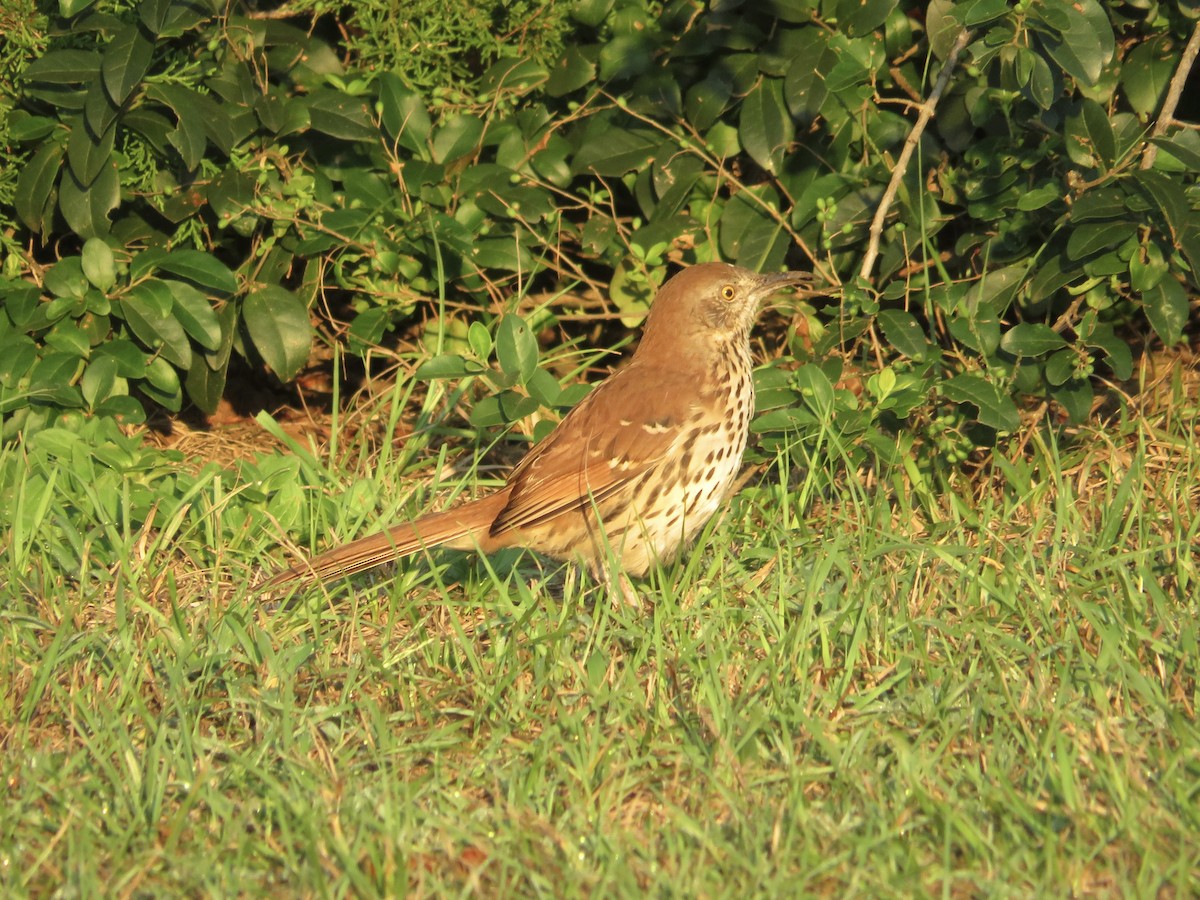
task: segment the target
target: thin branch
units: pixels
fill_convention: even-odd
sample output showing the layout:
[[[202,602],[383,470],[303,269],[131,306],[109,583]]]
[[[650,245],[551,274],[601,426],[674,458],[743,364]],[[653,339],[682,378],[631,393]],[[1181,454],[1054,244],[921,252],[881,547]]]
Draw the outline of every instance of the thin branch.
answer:
[[[1184,50],[1177,68],[1173,76],[1158,118],[1151,133],[1151,137],[1161,137],[1171,125],[1176,124],[1174,116],[1186,82],[1200,50],[1200,23],[1198,21]],[[1156,159],[1158,146],[1148,142],[1141,164],[1141,169],[1149,169]]]
[[[932,116],[957,62],[958,57],[973,35],[971,30],[963,30],[958,36],[950,51],[931,93],[921,108],[921,112],[902,149],[870,227],[870,237],[860,273],[864,280],[869,279],[878,255],[885,219],[898,191],[899,186],[922,134]]]
[[[723,160],[719,159],[705,150],[703,140],[688,123],[682,123],[691,132],[692,140],[686,140],[677,133],[651,117],[626,107],[622,109],[628,115],[674,140],[681,151],[694,155],[716,172],[717,176],[745,193],[745,198],[761,209],[785,231],[796,246],[800,247],[813,263],[814,273],[826,281],[832,283],[817,257],[802,238],[791,226],[782,212],[749,190],[746,184],[726,167]]]

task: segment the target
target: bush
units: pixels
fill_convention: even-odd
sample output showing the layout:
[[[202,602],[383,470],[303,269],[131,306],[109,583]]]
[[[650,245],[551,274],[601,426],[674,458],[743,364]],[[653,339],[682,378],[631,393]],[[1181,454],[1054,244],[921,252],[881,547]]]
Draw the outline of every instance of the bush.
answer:
[[[214,409],[235,354],[287,381],[306,363],[314,320],[332,329],[323,298],[352,315],[345,338],[360,353],[445,289],[478,308],[472,327],[443,315],[437,345],[460,350],[428,361],[425,378],[488,374],[503,393],[481,412],[480,423],[508,421],[568,401],[537,367],[537,343],[524,320],[493,317],[494,297],[578,281],[596,284],[627,323],[635,323],[670,261],[725,259],[756,269],[811,265],[843,290],[836,305],[799,308],[807,324],[787,345],[798,364],[764,369],[758,430],[772,442],[835,424],[854,463],[895,450],[898,430],[953,461],[1017,428],[1020,397],[1049,397],[1076,421],[1090,414],[1096,375],[1127,379],[1144,322],[1166,344],[1182,339],[1200,264],[1195,176],[1200,167],[1200,135],[1173,120],[1197,10],[1169,4],[1106,8],[1094,0],[902,3],[891,0],[776,0],[761,4],[584,0],[558,9],[544,40],[490,45],[458,17],[420,19],[420,54],[393,40],[391,6],[371,2],[340,11],[350,42],[338,44],[314,4],[295,8],[315,19],[290,22],[205,1],[61,2],[59,15],[41,16],[30,3],[13,10],[3,133],[10,165],[0,188],[5,257],[0,342],[0,399],[6,439],[43,427],[67,409],[137,421],[146,403]],[[543,306],[532,330],[554,326],[573,300]],[[937,91],[932,127],[913,132],[923,102]],[[466,57],[423,53],[456,40],[476,49]],[[479,8],[515,21],[535,8],[503,5]],[[855,392],[857,359],[874,371]]]

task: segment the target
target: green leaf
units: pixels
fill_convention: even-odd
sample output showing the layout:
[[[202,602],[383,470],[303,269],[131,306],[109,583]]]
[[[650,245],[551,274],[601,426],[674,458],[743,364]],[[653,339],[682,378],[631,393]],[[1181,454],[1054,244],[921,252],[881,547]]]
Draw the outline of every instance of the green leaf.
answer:
[[[1150,240],[1142,244],[1129,260],[1130,286],[1133,290],[1141,292],[1152,290],[1167,274],[1170,268],[1157,242]]]
[[[1192,271],[1193,284],[1200,282],[1200,222],[1187,200],[1186,187],[1182,181],[1153,170],[1139,170],[1134,176],[1143,192],[1158,209],[1165,220],[1171,233],[1172,242],[1181,251]]]
[[[378,131],[372,123],[363,99],[328,88],[321,88],[308,95],[308,108],[310,125],[315,130],[346,141],[364,141],[373,142],[378,139]]]
[[[1170,35],[1163,35],[1137,44],[1122,63],[1120,81],[1131,107],[1144,120],[1155,113],[1162,101],[1179,58],[1179,46]]]
[[[21,170],[16,181],[14,204],[20,219],[36,234],[42,234],[53,212],[53,206],[50,199],[62,162],[65,150],[58,142],[47,142]]]
[[[0,388],[14,388],[21,380],[27,376],[39,358],[39,347],[26,335],[11,332],[0,337]]]
[[[506,237],[482,238],[475,241],[470,256],[471,262],[482,269],[495,269],[514,272],[529,271],[535,266],[535,259],[518,235]]]
[[[543,65],[535,60],[527,58],[504,58],[490,66],[480,78],[480,86],[483,91],[490,93],[501,91],[512,93],[525,93],[542,84],[547,80],[549,73]]]
[[[625,79],[632,79],[649,71],[652,64],[654,45],[646,33],[618,34],[601,46],[597,59],[599,80],[603,82]]]
[[[90,344],[87,333],[76,325],[73,320],[66,319],[56,324],[44,337],[46,345],[56,350],[84,359],[90,355]]]
[[[758,271],[772,271],[783,263],[789,242],[782,223],[771,217],[767,208],[751,199],[756,196],[772,209],[778,209],[778,195],[770,186],[761,186],[738,191],[727,205],[721,217],[719,235],[722,253],[743,267]]]
[[[188,3],[171,0],[162,23],[157,33],[165,37],[177,37],[198,26],[213,14],[214,8],[211,3]],[[153,0],[157,3],[162,0]]]
[[[248,294],[242,308],[243,319],[256,349],[278,378],[285,382],[293,378],[306,362],[311,347],[312,331],[307,308],[295,294],[278,285],[265,285]]]
[[[220,347],[217,351],[205,354],[209,367],[215,371],[222,371],[227,369],[235,343],[239,338],[237,326],[241,310],[233,303],[225,303],[217,312],[222,334]]]
[[[1090,191],[1075,201],[1070,211],[1070,220],[1076,223],[1100,219],[1109,219],[1125,215],[1128,209],[1128,199],[1122,191],[1111,187],[1103,186]]]
[[[145,351],[130,340],[122,338],[106,341],[97,347],[93,359],[101,357],[111,357],[117,365],[117,372],[120,377],[127,378],[140,378],[145,367],[147,355]]]
[[[1017,204],[1018,209],[1025,211],[1034,211],[1045,207],[1061,198],[1064,192],[1055,185],[1047,184],[1023,193],[1018,199]]]
[[[471,167],[463,173],[460,183],[462,195],[470,198],[484,211],[496,217],[518,217],[527,222],[535,222],[551,216],[556,210],[555,197],[545,189],[521,183],[513,183],[511,177],[514,173],[500,166],[488,162]]]
[[[826,36],[817,29],[803,29],[801,33],[801,45],[785,77],[784,84],[784,94],[793,115],[802,122],[809,123],[819,114],[828,95],[825,78],[838,60],[836,52],[832,49]]]
[[[47,352],[34,366],[30,374],[30,382],[28,390],[31,397],[46,402],[72,408],[83,406],[82,392],[72,383],[84,366],[83,361],[72,354],[57,352]]]
[[[1068,344],[1063,337],[1045,324],[1033,323],[1019,323],[1007,331],[1001,340],[1000,348],[1014,355],[1025,357],[1037,357],[1064,347]]]
[[[1199,139],[1194,131],[1185,131],[1166,137],[1151,138],[1151,142],[1160,149],[1158,160],[1162,161],[1165,154],[1180,164],[1180,171],[1200,172],[1200,150],[1195,145]],[[1186,142],[1190,142],[1193,146],[1188,146]]]
[[[210,415],[216,411],[223,395],[227,381],[228,367],[228,358],[214,368],[204,356],[197,354],[185,377],[184,388],[191,401],[203,412]]]
[[[990,314],[975,317],[960,314],[949,320],[949,330],[952,337],[965,346],[985,356],[991,356],[998,347],[1002,336],[998,319]]]
[[[121,106],[140,83],[149,68],[153,52],[153,42],[144,32],[139,24],[130,24],[118,33],[105,49],[101,66],[102,81],[109,96],[115,105]]]
[[[461,113],[451,117],[435,131],[432,142],[432,157],[435,162],[447,164],[475,152],[483,135],[484,127],[482,120],[472,115]]]
[[[173,313],[186,332],[199,344],[207,350],[214,352],[221,346],[222,332],[217,315],[208,299],[199,291],[189,284],[173,280],[166,280],[174,301]]]
[[[561,97],[578,89],[594,81],[596,73],[595,63],[579,47],[567,46],[550,71],[545,87],[545,92],[552,97]]]
[[[59,14],[64,18],[70,19],[94,5],[98,0],[59,0]]]
[[[1188,204],[1184,185],[1179,181],[1161,173],[1151,170],[1140,170],[1135,174],[1135,178],[1145,194],[1159,210],[1174,236],[1192,222],[1195,215]]]
[[[653,162],[660,142],[657,135],[645,129],[619,127],[604,115],[591,118],[584,130],[580,147],[572,162],[572,169],[575,174],[591,172],[602,177],[619,176],[633,170],[639,171]]]
[[[414,374],[415,378],[419,380],[432,380],[452,378],[460,378],[477,375],[486,371],[486,367],[474,360],[468,359],[458,354],[440,354],[429,359],[419,366]]]
[[[1142,299],[1147,318],[1155,332],[1166,346],[1173,346],[1182,339],[1183,331],[1188,319],[1190,307],[1186,293],[1180,283],[1173,278],[1169,277],[1163,279],[1151,290],[1143,292]]]
[[[482,398],[471,411],[469,421],[474,427],[485,428],[510,424],[536,412],[540,406],[535,399],[510,390],[505,390],[496,395]]]
[[[859,37],[870,33],[884,24],[891,12],[897,5],[897,0],[840,0],[837,7],[837,20],[840,28],[852,37]]]
[[[187,369],[192,363],[192,352],[186,333],[178,321],[171,315],[172,297],[169,288],[164,282],[153,280],[135,286],[121,298],[115,309],[123,317],[133,333],[151,350],[160,352],[165,359],[182,369]]]
[[[571,171],[567,160],[572,151],[569,143],[558,134],[550,134],[534,149],[534,154],[530,161],[535,171],[539,176],[557,187],[565,187],[571,182]]]
[[[554,376],[545,370],[540,368],[535,370],[526,383],[526,387],[530,395],[540,406],[550,408],[557,405],[562,395],[562,388]]]
[[[115,260],[111,249],[106,242],[98,238],[90,238],[85,242],[81,255],[82,271],[94,287],[103,292],[110,290],[116,284]]]
[[[138,5],[139,18],[151,34],[156,35],[160,34],[166,25],[168,12],[174,0],[143,0]]]
[[[1010,12],[1011,4],[1006,0],[978,0],[978,2],[963,4],[961,6],[965,14],[963,23],[969,28],[975,28],[1005,16]]]
[[[72,231],[84,238],[106,235],[112,230],[108,214],[118,207],[120,202],[120,186],[116,164],[109,162],[89,187],[84,188],[68,170],[60,180],[59,197],[59,207]]]
[[[1030,50],[1021,49],[1022,58],[1028,59],[1030,68],[1029,78],[1025,88],[1028,95],[1042,110],[1050,110],[1062,89],[1061,78],[1057,77],[1043,56]]]
[[[53,84],[85,84],[95,78],[101,68],[101,55],[93,51],[77,50],[56,50],[35,59],[27,65],[21,75],[22,80]]]
[[[684,108],[686,118],[697,131],[703,132],[714,124],[727,107],[732,96],[733,83],[730,75],[719,68],[709,70],[704,79],[691,86],[685,95]]]
[[[86,124],[91,136],[104,136],[111,132],[115,134],[114,127],[121,112],[109,99],[99,80],[95,80],[88,87],[82,119]],[[72,137],[76,137],[73,130]]]
[[[207,130],[201,117],[194,114],[188,114],[180,117],[176,126],[167,136],[168,143],[178,152],[186,170],[190,172],[195,170],[202,160],[207,143]]]
[[[827,416],[832,412],[835,396],[833,383],[821,367],[815,364],[806,364],[797,369],[793,376],[793,383],[806,404],[820,415]]]
[[[229,223],[252,211],[257,185],[255,178],[248,173],[229,168],[208,187],[207,197],[213,211],[223,223]]]
[[[870,80],[872,70],[868,64],[853,53],[843,53],[835,64],[824,74],[824,84],[828,92],[836,96],[847,107],[855,106],[858,99],[857,88]]]
[[[794,137],[794,125],[783,98],[783,88],[780,79],[764,78],[742,102],[738,130],[742,145],[758,165],[772,174],[778,174],[782,169],[785,157]]]
[[[1078,260],[1122,243],[1137,230],[1133,223],[1125,221],[1109,222],[1084,223],[1073,229],[1068,239],[1066,251],[1067,257],[1072,260]]]
[[[1003,432],[1010,432],[1016,430],[1020,423],[1017,407],[1011,398],[1002,392],[998,387],[979,375],[966,373],[955,376],[942,384],[942,392],[949,400],[959,403],[972,403],[978,410],[978,420],[983,424]]]
[[[1043,0],[1043,16],[1059,34],[1053,35],[1039,33],[1040,40],[1047,52],[1064,71],[1086,85],[1094,85],[1099,81],[1103,68],[1112,60],[1115,47],[1115,40],[1107,14],[1096,0]],[[1054,23],[1062,23],[1057,28]]]
[[[988,312],[995,318],[1004,314],[1028,272],[1030,262],[1026,261],[1001,268],[988,271],[966,292],[963,301],[972,314]]]
[[[923,360],[930,351],[930,343],[925,332],[915,317],[907,311],[896,309],[883,309],[877,315],[877,320],[887,341],[901,353],[915,360]]]
[[[496,337],[496,355],[502,370],[511,378],[523,385],[527,383],[537,369],[539,354],[539,350],[536,338],[526,322],[520,315],[510,314],[501,318]]]
[[[645,318],[656,287],[655,282],[642,276],[633,266],[623,262],[615,268],[609,283],[609,295],[613,303],[622,314],[622,323],[627,327],[635,327]]]
[[[1091,384],[1087,379],[1071,379],[1056,387],[1051,389],[1050,396],[1064,407],[1072,424],[1080,424],[1086,421],[1090,415],[1094,394]]]
[[[146,89],[146,98],[166,106],[175,116],[177,123],[166,139],[178,152],[188,171],[194,170],[202,157],[208,139],[212,137],[214,144],[227,153],[234,139],[228,124],[228,116],[210,97],[180,85],[151,82]]]
[[[237,279],[229,268],[209,254],[202,251],[190,249],[179,249],[166,252],[145,251],[137,259],[143,267],[151,263],[158,269],[189,280],[201,288],[220,294],[234,294],[237,290]]]
[[[184,115],[199,117],[209,140],[225,154],[229,154],[255,129],[253,112],[247,107],[234,107],[235,113],[231,114],[226,105],[219,105],[211,98],[193,91],[193,106]],[[307,121],[307,103],[298,98],[287,105],[289,111],[294,107],[302,107]]]
[[[135,297],[135,304],[144,317],[162,318],[170,316],[173,310],[174,302],[169,286],[166,282],[158,279],[149,279],[131,288],[121,300],[123,306],[131,297]]]
[[[36,286],[26,282],[16,282],[0,278],[0,294],[3,298],[3,310],[19,331],[32,331],[31,324],[41,311],[42,303],[42,291]],[[0,329],[0,335],[4,331]]]
[[[112,396],[116,388],[118,375],[116,361],[110,356],[99,356],[87,365],[80,382],[80,388],[86,405],[89,409],[93,409],[105,400]]]
[[[490,358],[494,346],[491,334],[483,323],[479,321],[473,321],[468,328],[467,340],[472,351],[478,360],[485,360]]]
[[[123,425],[137,425],[145,422],[146,414],[142,405],[133,397],[126,395],[118,395],[109,398],[98,405],[95,410],[96,415],[110,418]]]
[[[571,14],[575,20],[589,27],[597,27],[606,19],[616,0],[574,0],[571,4]]]
[[[1098,323],[1091,327],[1090,333],[1084,328],[1083,342],[1087,346],[1099,349],[1105,353],[1107,365],[1118,380],[1125,381],[1131,377],[1133,364],[1132,353],[1129,343],[1124,339],[1116,334],[1112,325],[1107,323]]]
[[[1077,165],[1107,170],[1115,160],[1116,146],[1112,127],[1107,114],[1096,102],[1085,98],[1080,100],[1073,112],[1067,118],[1065,132],[1067,153]]]
[[[351,351],[360,356],[379,346],[384,334],[391,326],[391,312],[385,307],[376,307],[367,310],[355,317],[348,330],[347,337]]]
[[[81,186],[90,187],[103,170],[111,161],[116,129],[111,129],[98,139],[93,140],[81,117],[76,117],[68,143],[68,158],[73,174]]]
[[[942,61],[946,60],[953,45],[959,34],[963,29],[963,24],[956,15],[956,3],[952,0],[931,0],[926,7],[925,24],[929,37],[930,48],[938,59]]]
[[[173,412],[178,412],[182,405],[182,394],[178,371],[161,356],[150,360],[145,371],[145,379],[139,387],[141,391],[158,404]]]
[[[417,93],[408,89],[397,75],[389,72],[380,76],[378,85],[382,124],[387,134],[400,146],[426,159],[429,155],[428,140],[432,126],[424,99]]]
[[[15,110],[9,113],[7,122],[10,139],[19,143],[37,141],[41,141],[50,135],[58,125],[58,120],[47,116],[32,115],[22,110]]]

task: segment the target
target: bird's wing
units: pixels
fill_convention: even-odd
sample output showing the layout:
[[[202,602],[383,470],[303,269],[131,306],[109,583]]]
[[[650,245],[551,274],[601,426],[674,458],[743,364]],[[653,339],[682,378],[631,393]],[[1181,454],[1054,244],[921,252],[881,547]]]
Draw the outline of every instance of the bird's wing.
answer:
[[[685,424],[704,409],[694,378],[662,370],[648,370],[635,361],[602,383],[568,414],[549,437],[533,448],[509,476],[510,500],[492,524],[491,536],[544,523],[562,514],[585,509],[617,492],[665,458]]]

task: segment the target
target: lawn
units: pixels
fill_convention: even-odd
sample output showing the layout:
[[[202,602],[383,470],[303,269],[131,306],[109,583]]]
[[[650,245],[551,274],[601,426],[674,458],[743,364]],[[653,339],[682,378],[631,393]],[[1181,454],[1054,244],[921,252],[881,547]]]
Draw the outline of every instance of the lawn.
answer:
[[[1195,357],[1184,350],[1145,356],[1133,383],[1110,388],[1092,424],[1076,429],[1037,409],[995,452],[956,472],[918,465],[845,472],[835,434],[816,447],[799,443],[749,479],[690,556],[646,581],[642,609],[610,607],[587,579],[516,550],[485,559],[447,551],[384,573],[306,591],[287,604],[262,604],[252,583],[296,553],[370,531],[383,509],[409,515],[485,489],[500,476],[471,445],[418,435],[403,444],[380,440],[411,410],[404,388],[365,401],[380,428],[331,427],[338,439],[251,452],[241,465],[218,429],[167,451],[120,438],[75,440],[76,419],[3,453],[0,768],[9,795],[0,822],[0,886],[5,894],[577,895],[1188,896],[1200,889],[1200,729],[1196,722],[1200,573],[1200,386]],[[286,427],[266,419],[252,431],[287,436]]]

